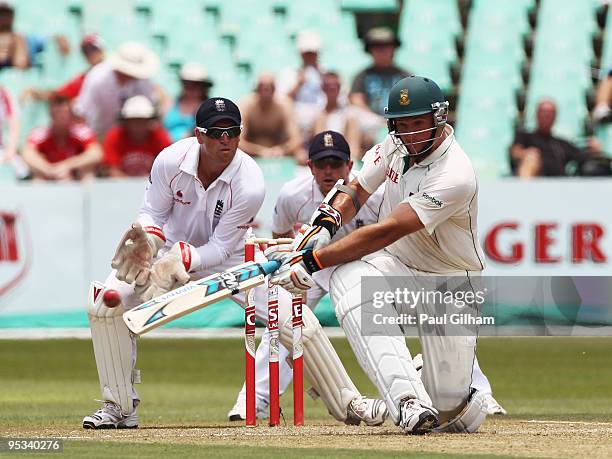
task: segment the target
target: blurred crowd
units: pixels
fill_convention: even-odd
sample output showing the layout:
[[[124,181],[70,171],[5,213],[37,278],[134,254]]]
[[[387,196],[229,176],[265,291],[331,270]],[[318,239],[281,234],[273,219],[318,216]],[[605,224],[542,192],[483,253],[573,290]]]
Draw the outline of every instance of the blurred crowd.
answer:
[[[103,41],[95,34],[86,34],[79,47],[88,68],[56,88],[29,87],[20,94],[13,94],[10,87],[0,87],[0,175],[35,180],[81,180],[93,177],[147,176],[157,154],[172,142],[193,135],[195,111],[207,99],[215,83],[200,62],[186,62],[178,70],[180,93],[173,101],[164,89],[154,82],[160,66],[159,58],[151,50],[136,42],[125,42],[113,50],[107,50]],[[292,157],[299,166],[306,164],[308,147],[314,134],[327,128],[343,133],[349,141],[354,159],[358,159],[387,129],[382,113],[390,87],[410,72],[395,65],[394,54],[400,43],[392,29],[380,27],[369,30],[364,39],[365,50],[372,56],[372,64],[357,75],[350,85],[344,85],[338,73],[321,67],[319,60],[322,43],[316,32],[304,30],[297,33],[295,45],[302,62],[298,68],[286,68],[277,75],[263,73],[259,75],[252,93],[238,101],[243,116],[243,132],[239,147],[251,156],[262,158]],[[57,46],[61,54],[74,52],[63,37],[51,37],[48,43],[40,43],[12,29],[17,4],[10,1],[0,1],[0,68],[28,69],[36,60],[36,53],[46,46]],[[26,133],[21,133],[20,104],[34,102],[47,104],[49,123]]]
[[[173,101],[164,89],[154,82],[160,67],[158,55],[137,42],[125,42],[113,50],[107,50],[103,41],[95,34],[86,34],[81,40],[80,51],[88,67],[57,88],[28,88],[21,94],[14,94],[10,87],[0,87],[0,177],[40,180],[78,180],[95,177],[147,176],[155,156],[172,142],[193,135],[195,113],[200,103],[207,99],[215,83],[200,62],[186,62],[178,70],[180,93]],[[285,69],[277,74],[263,73],[258,76],[252,93],[238,101],[243,117],[243,132],[239,147],[252,156],[262,158],[292,157],[300,166],[306,163],[308,146],[315,133],[328,129],[343,133],[351,147],[352,160],[357,160],[387,132],[383,115],[389,90],[396,81],[410,74],[409,69],[396,65],[394,58],[401,41],[389,27],[374,27],[364,35],[364,48],[371,57],[371,64],[356,75],[352,82],[344,82],[335,70],[322,68],[319,59],[323,43],[315,31],[299,31],[295,40],[295,51],[301,58],[299,67]],[[537,128],[532,132],[518,131],[509,153],[512,174],[521,177],[568,175],[569,164],[577,164],[583,175],[601,175],[601,168],[609,167],[595,138],[589,138],[580,147],[553,136],[556,107],[553,100],[543,100],[537,107]],[[26,69],[36,61],[36,54],[46,46],[57,46],[61,54],[74,53],[65,37],[29,37],[13,29],[16,3],[0,0],[0,72],[5,68]],[[21,133],[20,105],[34,102],[48,104],[48,126],[38,126],[28,133]],[[602,123],[611,119],[612,73],[600,83],[593,119]]]

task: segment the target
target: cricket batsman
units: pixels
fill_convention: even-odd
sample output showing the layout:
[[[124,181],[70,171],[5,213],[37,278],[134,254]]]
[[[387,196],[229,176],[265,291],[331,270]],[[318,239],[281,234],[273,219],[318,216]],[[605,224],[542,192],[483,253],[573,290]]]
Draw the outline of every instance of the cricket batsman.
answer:
[[[196,114],[195,137],[180,140],[162,151],[154,161],[138,219],[126,233],[120,243],[111,264],[114,269],[103,284],[94,282],[90,289],[88,312],[96,363],[102,394],[103,407],[83,419],[83,428],[136,428],[139,422],[136,410],[141,400],[133,384],[140,382],[140,373],[135,367],[137,350],[135,337],[131,335],[122,318],[123,311],[187,283],[243,263],[245,232],[259,210],[264,198],[265,188],[262,172],[252,158],[238,149],[242,127],[240,110],[230,99],[213,98],[202,102]],[[384,422],[387,412],[381,401],[363,398],[355,387],[313,313],[306,307],[303,317],[304,370],[306,377],[320,396],[329,411],[337,420],[351,424],[358,424],[362,421],[374,425]],[[279,327],[283,345],[291,347],[291,294],[279,288]],[[261,286],[255,289],[256,316],[267,323],[267,287]],[[105,292],[111,289],[119,291],[122,303],[110,308],[104,303]]]
[[[467,284],[484,270],[484,258],[477,233],[478,185],[471,162],[454,137],[454,130],[447,122],[448,104],[437,84],[429,78],[412,75],[399,81],[391,89],[385,114],[390,134],[366,155],[363,168],[348,185],[338,184],[330,191],[311,219],[311,225],[302,239],[289,247],[277,246],[267,250],[268,257],[284,263],[270,281],[294,292],[302,292],[315,285],[313,274],[327,267],[338,265],[331,276],[330,293],[337,317],[358,360],[386,402],[390,416],[405,434],[420,434],[433,430],[444,432],[475,432],[487,417],[484,395],[472,386],[473,363],[475,358],[476,336],[448,336],[443,333],[425,333],[422,325],[418,324],[423,354],[421,378],[416,372],[400,326],[389,326],[384,335],[370,336],[362,332],[362,311],[372,306],[373,299],[361,295],[362,277],[402,276],[409,281],[421,276],[453,276]],[[385,187],[378,222],[358,229],[338,241],[330,242],[339,229],[354,216],[384,182]],[[426,302],[416,304],[417,313],[437,314]]]
[[[281,189],[275,205],[272,223],[272,238],[295,238],[294,228],[307,224],[313,214],[326,196],[340,179],[347,183],[355,179],[357,173],[352,171],[353,165],[349,144],[341,133],[329,130],[315,135],[311,141],[308,164],[311,174],[300,175],[284,185]],[[269,334],[266,328],[256,354],[256,403],[258,415],[262,418],[266,416],[269,399],[269,374],[267,370],[269,350]],[[385,189],[384,183],[372,194],[352,220],[343,223],[331,240],[336,241],[361,227],[378,222],[379,212]],[[313,311],[323,296],[329,292],[329,281],[335,267],[329,267],[313,273],[314,284],[305,295],[306,305]],[[475,357],[472,385],[484,394],[488,414],[506,414],[501,405],[493,398],[491,385],[479,366]],[[288,351],[281,347],[280,366],[280,383],[281,395],[292,381],[292,370],[287,361],[289,357]],[[244,384],[235,403],[228,415],[230,421],[243,421],[246,415],[246,388]],[[422,366],[422,357],[419,353],[413,361],[418,372]]]

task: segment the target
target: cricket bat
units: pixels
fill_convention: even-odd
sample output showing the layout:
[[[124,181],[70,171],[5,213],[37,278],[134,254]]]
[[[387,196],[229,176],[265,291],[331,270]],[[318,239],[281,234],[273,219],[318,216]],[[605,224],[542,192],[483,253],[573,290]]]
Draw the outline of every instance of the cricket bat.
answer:
[[[190,282],[178,288],[150,300],[124,313],[123,318],[130,331],[137,335],[141,335],[159,327],[162,325],[228,297],[257,286],[264,283],[265,276],[277,270],[281,266],[279,261],[268,261],[262,263],[248,262],[196,281]]]

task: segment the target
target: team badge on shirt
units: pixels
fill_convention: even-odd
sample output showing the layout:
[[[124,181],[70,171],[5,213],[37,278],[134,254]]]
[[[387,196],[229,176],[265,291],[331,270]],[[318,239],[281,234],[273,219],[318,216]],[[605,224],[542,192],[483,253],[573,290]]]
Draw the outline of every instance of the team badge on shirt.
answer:
[[[408,96],[408,91],[407,89],[403,89],[401,90],[400,91],[400,97],[399,101],[400,105],[408,105],[410,102],[410,100]]]
[[[225,102],[223,100],[219,99],[215,101],[215,107],[217,111],[222,112],[226,110]]]
[[[214,212],[213,221],[213,228],[217,226],[221,217],[222,211],[223,213],[224,204],[223,200],[217,200],[217,201]]]

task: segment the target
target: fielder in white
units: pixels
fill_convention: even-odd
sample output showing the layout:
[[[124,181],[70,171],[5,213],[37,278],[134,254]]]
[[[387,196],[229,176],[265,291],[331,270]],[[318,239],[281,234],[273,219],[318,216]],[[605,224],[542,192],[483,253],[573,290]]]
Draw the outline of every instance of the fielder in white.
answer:
[[[357,177],[352,170],[353,164],[350,158],[350,148],[345,138],[340,133],[333,131],[323,131],[315,136],[310,143],[308,165],[312,174],[300,175],[284,185],[281,189],[275,205],[272,223],[272,238],[295,238],[295,229],[307,223],[325,197],[334,187],[338,180],[343,179],[346,184]],[[262,418],[266,416],[269,399],[269,374],[267,370],[269,351],[269,334],[266,328],[256,354],[256,403],[258,415]],[[379,212],[385,189],[384,183],[372,194],[352,220],[343,224],[332,238],[332,243],[361,227],[378,222]],[[335,267],[329,267],[312,274],[315,285],[306,291],[305,303],[313,312],[322,297],[329,292],[329,281]],[[480,368],[475,357],[472,380],[472,386],[484,394],[488,414],[505,414],[505,411],[493,397],[490,383]],[[286,349],[281,349],[280,361],[280,392],[284,393],[292,380],[292,370],[289,364],[290,354]],[[246,415],[246,388],[244,384],[235,403],[228,415],[230,421],[243,421]],[[416,369],[421,371],[422,359],[419,353],[413,361]]]
[[[102,394],[103,407],[83,420],[83,428],[134,428],[138,426],[137,406],[141,401],[133,385],[141,379],[136,368],[136,341],[122,321],[123,311],[188,282],[242,263],[244,259],[244,237],[249,224],[260,209],[265,193],[263,175],[255,162],[238,148],[241,130],[241,117],[238,107],[229,99],[213,98],[202,103],[196,114],[195,136],[179,141],[162,151],[155,160],[138,219],[124,236],[111,263],[114,270],[103,284],[94,282],[90,290],[88,313],[96,362]],[[381,401],[363,398],[353,384],[317,320],[309,309],[304,309],[304,369],[306,377],[320,395],[328,410],[337,420],[352,424],[365,423],[375,425],[383,423],[387,413]],[[292,346],[291,315],[291,295],[279,288],[279,325],[283,345]],[[261,286],[255,291],[256,315],[263,322],[267,322],[267,287]],[[121,305],[109,309],[103,302],[103,294],[106,289],[115,289],[121,294]]]
[[[291,238],[295,236],[294,228],[308,222],[311,216],[323,199],[339,179],[354,178],[348,143],[342,135],[334,131],[324,131],[313,138],[310,146],[308,165],[313,175],[300,175],[284,185],[281,190],[275,206],[272,224],[272,238]],[[256,353],[256,404],[258,417],[266,418],[269,401],[269,374],[267,370],[269,351],[269,333],[266,329]],[[370,198],[353,220],[342,227],[335,236],[334,241],[360,226],[377,221],[379,207],[382,196],[382,190]],[[329,280],[332,269],[328,268],[313,275],[316,285],[305,294],[305,303],[312,312],[319,301],[329,291]],[[279,359],[280,365],[279,378],[281,395],[292,381],[292,369],[288,362],[291,355],[288,349],[281,348]],[[228,414],[229,421],[240,421],[246,418],[246,388],[244,384],[235,404]],[[384,404],[378,408],[384,410]]]
[[[423,367],[419,378],[399,325],[389,325],[384,336],[368,336],[362,333],[361,310],[372,306],[373,298],[361,297],[361,277],[402,276],[410,282],[417,276],[440,275],[469,280],[484,269],[484,257],[477,238],[477,180],[470,161],[455,139],[452,127],[447,124],[448,105],[438,85],[429,78],[413,76],[398,81],[390,92],[386,115],[390,134],[367,154],[363,168],[349,185],[339,184],[328,194],[311,219],[311,225],[302,239],[290,247],[277,246],[267,250],[268,257],[282,261],[283,265],[270,281],[291,291],[300,292],[314,285],[312,274],[326,267],[338,265],[331,277],[330,293],[338,319],[358,360],[385,400],[391,419],[407,434],[419,434],[433,430],[444,432],[475,432],[485,419],[487,407],[482,393],[471,386],[477,336],[448,336],[443,333],[424,333],[422,325],[417,323],[423,351]],[[385,190],[378,222],[358,229],[336,242],[329,243],[344,221],[348,221],[384,182]],[[436,314],[425,302],[416,304],[416,313]],[[390,307],[392,314],[403,312]]]

